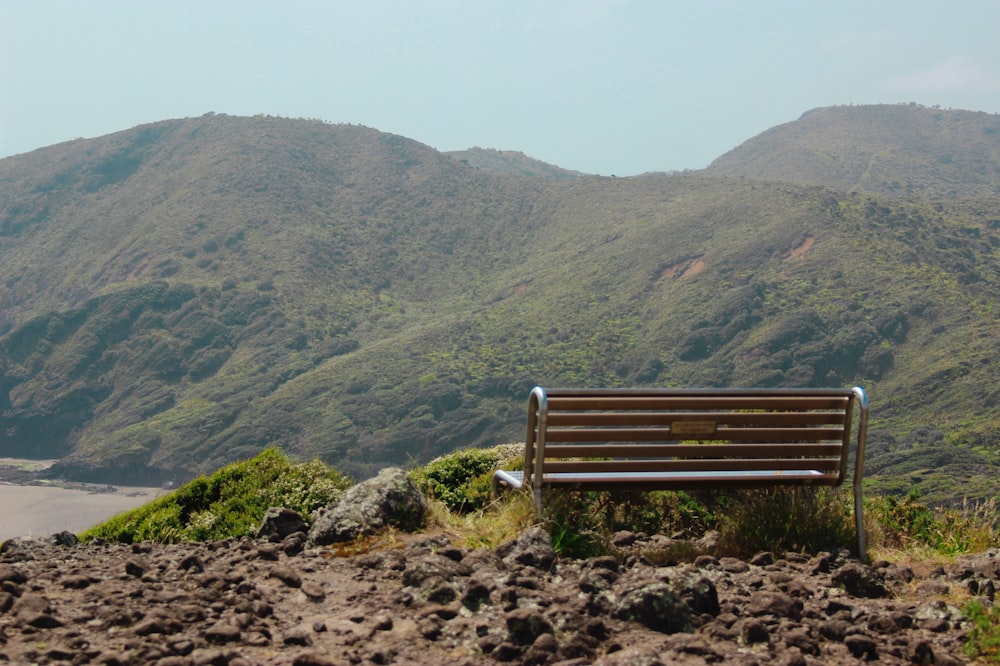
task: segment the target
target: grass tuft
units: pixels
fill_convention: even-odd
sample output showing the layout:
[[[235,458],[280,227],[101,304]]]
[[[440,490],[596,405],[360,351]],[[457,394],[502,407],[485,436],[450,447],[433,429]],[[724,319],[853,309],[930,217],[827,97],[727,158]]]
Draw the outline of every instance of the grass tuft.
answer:
[[[918,492],[912,491],[903,498],[881,495],[870,496],[866,501],[866,513],[871,549],[887,552],[931,551],[945,557],[972,552],[981,552],[1000,545],[1000,534],[997,529],[1000,524],[1000,513],[995,499],[978,502],[964,501],[960,508],[943,507],[933,508],[922,502]]]
[[[721,500],[719,550],[737,556],[748,556],[761,551],[780,552],[815,552],[849,546],[856,541],[852,511],[847,493],[843,489],[823,487],[778,487],[742,491]]]

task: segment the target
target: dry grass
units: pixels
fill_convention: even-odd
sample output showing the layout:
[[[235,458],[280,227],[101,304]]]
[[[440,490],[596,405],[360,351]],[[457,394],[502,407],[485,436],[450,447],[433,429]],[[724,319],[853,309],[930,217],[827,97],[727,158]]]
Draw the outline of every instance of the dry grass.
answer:
[[[453,542],[467,548],[493,548],[505,541],[515,538],[526,529],[541,522],[535,511],[533,501],[530,495],[524,492],[511,492],[495,500],[484,508],[465,514],[451,512],[441,501],[431,500],[429,523],[453,535]]]

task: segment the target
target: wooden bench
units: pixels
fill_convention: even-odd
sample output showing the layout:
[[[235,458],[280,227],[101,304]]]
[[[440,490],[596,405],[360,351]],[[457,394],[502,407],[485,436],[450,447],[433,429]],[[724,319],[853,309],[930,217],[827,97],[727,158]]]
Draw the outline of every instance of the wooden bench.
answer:
[[[543,487],[589,490],[637,489],[642,490],[693,490],[747,488],[787,485],[838,486],[847,477],[852,438],[855,443],[853,482],[858,553],[863,559],[866,551],[861,485],[868,416],[868,400],[863,388],[837,389],[547,389],[535,387],[530,394],[523,471],[497,470],[493,478],[494,493],[505,487],[531,489],[539,513]]]

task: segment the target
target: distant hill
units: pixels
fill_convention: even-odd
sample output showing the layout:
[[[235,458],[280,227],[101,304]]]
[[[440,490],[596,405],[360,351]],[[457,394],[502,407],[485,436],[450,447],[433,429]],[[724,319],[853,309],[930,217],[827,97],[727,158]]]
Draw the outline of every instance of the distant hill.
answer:
[[[749,140],[711,163],[706,172],[714,175],[748,177],[876,194],[909,197],[995,197],[1000,195],[1000,115],[965,111],[948,111],[911,104],[868,106],[840,106],[815,109],[804,114],[796,121],[775,127]]]
[[[538,177],[557,180],[564,180],[576,178],[586,174],[579,172],[567,170],[530,157],[519,151],[504,151],[476,147],[461,151],[453,151],[444,153],[461,162],[482,170],[504,175]]]
[[[819,123],[810,149],[807,132],[786,126],[787,142],[771,138],[749,151],[752,141],[714,163],[708,171],[626,178],[511,174],[460,160],[410,140],[359,126],[221,115],[154,123],[93,140],[73,141],[0,161],[0,456],[57,457],[55,473],[110,483],[177,480],[247,457],[273,444],[298,457],[320,457],[349,473],[364,477],[383,465],[417,463],[458,447],[523,439],[525,397],[533,385],[844,386],[861,382],[869,389],[875,408],[868,459],[874,485],[896,493],[917,487],[933,502],[994,495],[1000,420],[1000,391],[994,381],[1000,348],[996,311],[1000,280],[1000,203],[986,192],[981,169],[967,181],[970,196],[940,197],[924,161],[904,157],[913,151],[903,127],[896,130],[900,158],[879,182],[919,182],[913,193],[798,181],[754,165],[786,163],[762,149],[770,141],[776,154],[810,155],[831,145]],[[868,123],[880,125],[885,107],[853,107],[849,123],[839,109],[814,111],[834,114],[839,134],[864,134]],[[958,145],[971,145],[988,135],[965,112],[941,112]],[[925,109],[900,107],[915,118],[914,141],[922,141]]]

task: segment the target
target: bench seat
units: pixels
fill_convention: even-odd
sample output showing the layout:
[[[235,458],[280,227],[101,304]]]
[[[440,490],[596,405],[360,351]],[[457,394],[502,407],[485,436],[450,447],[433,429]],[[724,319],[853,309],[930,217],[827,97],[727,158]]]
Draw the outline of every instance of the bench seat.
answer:
[[[793,480],[816,481],[824,474],[817,470],[804,469],[800,470],[751,470],[747,471],[723,470],[712,472],[697,471],[663,472],[648,471],[601,473],[545,473],[542,485],[586,485],[590,490],[601,486],[605,489],[629,489],[638,485],[651,484],[655,490],[666,486],[677,489],[704,489],[709,483],[714,487],[722,487],[727,483],[734,483],[741,487],[756,483],[783,485]],[[495,475],[501,482],[513,488],[522,488],[524,475],[523,470],[498,470]]]

